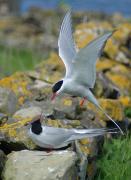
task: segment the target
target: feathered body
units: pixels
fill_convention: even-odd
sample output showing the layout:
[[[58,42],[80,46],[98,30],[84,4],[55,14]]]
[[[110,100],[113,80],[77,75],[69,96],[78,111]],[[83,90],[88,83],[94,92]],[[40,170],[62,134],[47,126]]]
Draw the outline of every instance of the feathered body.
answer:
[[[41,124],[40,120],[38,120],[36,121],[31,123],[31,127],[29,131],[29,135],[32,140],[39,146],[45,148],[55,149],[64,147],[71,143],[71,142],[75,140],[79,140],[84,138],[88,138],[103,135],[107,133],[115,133],[114,129],[99,128],[93,129],[74,129],[58,128],[54,127],[44,126]]]
[[[96,76],[96,62],[98,58],[99,58],[108,39],[112,36],[113,32],[114,31],[106,32],[92,41],[86,46],[78,51],[75,45],[75,44],[72,33],[71,20],[71,11],[68,11],[63,20],[58,41],[59,52],[59,56],[60,56],[66,68],[66,73],[64,78],[53,85],[52,89],[53,93],[52,100],[54,99],[56,95],[63,93],[69,94],[73,96],[78,96],[88,100],[92,103],[104,113],[119,129],[122,133],[123,133],[121,129],[117,124],[102,108],[93,94],[90,90],[90,88],[93,88],[95,84]]]

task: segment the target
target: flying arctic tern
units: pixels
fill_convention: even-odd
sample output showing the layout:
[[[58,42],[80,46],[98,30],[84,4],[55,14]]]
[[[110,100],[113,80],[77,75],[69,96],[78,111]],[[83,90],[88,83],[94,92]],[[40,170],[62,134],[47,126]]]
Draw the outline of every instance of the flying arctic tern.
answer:
[[[93,137],[103,135],[107,133],[117,133],[116,129],[97,128],[95,129],[73,129],[59,128],[47,126],[42,125],[41,120],[40,118],[31,122],[31,126],[28,133],[29,135],[29,136],[35,144],[43,148],[54,149],[56,149],[64,147],[68,145],[75,140],[80,140],[80,139]]]
[[[90,90],[90,88],[93,88],[95,84],[96,76],[96,62],[98,58],[99,58],[106,43],[108,39],[112,36],[113,32],[113,31],[105,33],[92,41],[86,46],[78,51],[77,51],[73,37],[72,33],[71,12],[72,11],[68,11],[65,16],[61,26],[58,42],[59,51],[59,55],[63,62],[66,68],[66,72],[65,77],[53,85],[52,89],[53,95],[51,99],[53,100],[56,96],[62,93],[70,94],[71,96],[75,96],[82,97],[81,105],[84,105],[83,104],[86,99],[92,103],[105,114],[105,116],[109,119],[118,127],[122,134],[123,134],[123,132],[116,122],[107,114],[99,104],[97,100],[93,94]]]

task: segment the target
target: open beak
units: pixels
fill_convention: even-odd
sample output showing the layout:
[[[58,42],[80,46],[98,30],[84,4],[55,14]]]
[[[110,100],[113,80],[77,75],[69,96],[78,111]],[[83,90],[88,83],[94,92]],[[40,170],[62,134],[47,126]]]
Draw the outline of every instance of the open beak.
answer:
[[[57,95],[57,93],[53,93],[52,98],[51,96],[51,101],[53,101]]]

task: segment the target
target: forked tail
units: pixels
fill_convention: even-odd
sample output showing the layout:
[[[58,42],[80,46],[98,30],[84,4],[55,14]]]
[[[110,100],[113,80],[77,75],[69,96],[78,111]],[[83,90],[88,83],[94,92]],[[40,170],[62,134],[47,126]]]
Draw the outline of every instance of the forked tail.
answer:
[[[109,119],[117,126],[121,133],[121,134],[125,135],[124,134],[122,130],[118,124],[108,115],[100,105],[96,106],[103,112],[108,119]]]

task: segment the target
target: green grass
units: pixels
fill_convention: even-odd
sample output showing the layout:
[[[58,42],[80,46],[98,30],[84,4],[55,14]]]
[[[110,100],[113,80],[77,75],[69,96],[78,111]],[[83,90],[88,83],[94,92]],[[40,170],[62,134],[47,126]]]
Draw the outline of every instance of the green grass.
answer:
[[[128,108],[125,108],[124,112],[126,117],[127,117],[131,118],[131,107],[126,107]]]
[[[97,162],[98,172],[97,176],[96,176],[95,180],[130,180],[131,178],[131,137],[129,136],[125,137],[127,138],[122,138],[110,140],[106,140],[106,141],[104,144],[103,151],[101,156]]]
[[[30,49],[24,49],[8,47],[0,46],[0,77],[5,76],[11,74],[16,71],[23,71],[31,69],[33,69],[35,65],[39,63],[40,61],[44,59],[44,54],[42,57],[42,54],[36,51],[34,51]]]

